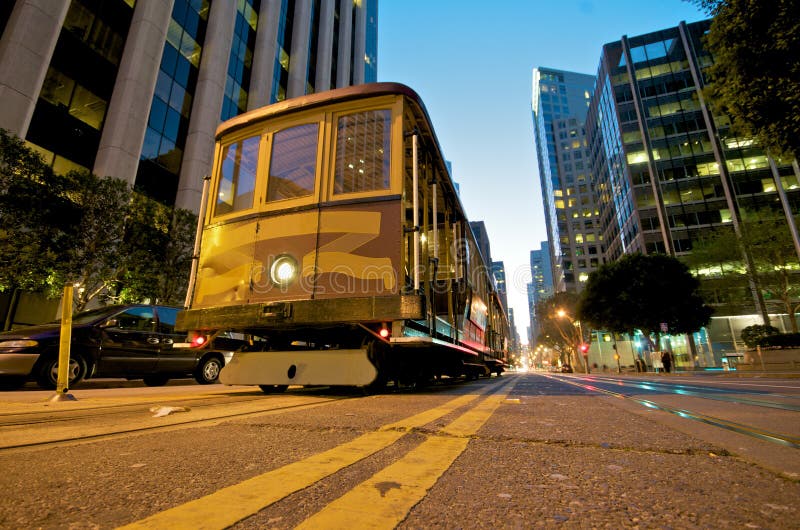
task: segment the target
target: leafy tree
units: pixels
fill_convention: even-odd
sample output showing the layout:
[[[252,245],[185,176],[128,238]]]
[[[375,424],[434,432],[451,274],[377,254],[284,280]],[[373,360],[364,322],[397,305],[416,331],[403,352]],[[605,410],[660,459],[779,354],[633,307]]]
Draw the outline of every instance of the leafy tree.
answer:
[[[737,134],[757,138],[759,144],[778,156],[796,159],[800,153],[800,99],[800,0],[775,0],[767,2],[756,0],[693,0],[692,2],[714,17],[707,38],[707,47],[714,57],[714,64],[708,69],[709,81],[707,91],[713,105],[721,112],[729,116]]]
[[[703,303],[698,291],[699,283],[686,266],[675,258],[663,255],[632,254],[603,265],[589,275],[578,306],[578,316],[595,328],[621,333],[639,329],[655,350],[657,345],[650,335],[660,336],[662,323],[666,323],[668,334],[691,333],[710,322],[711,309]]]
[[[64,267],[60,257],[70,246],[74,232],[71,226],[76,214],[73,204],[65,197],[70,181],[54,174],[37,153],[26,147],[23,141],[0,129],[0,292],[10,289],[43,290],[52,279],[52,272]]]
[[[575,359],[581,357],[577,351],[577,347],[583,340],[580,335],[579,328],[573,324],[572,318],[576,315],[579,299],[578,295],[570,292],[559,292],[548,298],[538,302],[535,309],[540,328],[540,333],[536,343],[547,346],[555,351],[562,362],[576,367]]]
[[[733,231],[717,230],[704,240],[695,245],[691,255],[685,258],[685,262],[695,270],[703,270],[716,284],[727,287],[730,293],[736,293],[736,287],[747,283],[747,271],[741,253],[731,250],[741,247],[745,248],[752,258],[754,282],[762,292],[766,304],[771,310],[788,314],[793,333],[799,332],[795,316],[800,306],[800,265],[785,218],[781,213],[766,208],[752,212],[742,212],[741,235],[738,239]],[[740,287],[738,293],[744,292]]]
[[[59,297],[66,283],[77,284],[74,301],[76,310],[83,310],[91,300],[129,302],[147,301],[180,304],[184,301],[193,248],[196,216],[189,211],[172,209],[132,192],[125,182],[114,178],[100,178],[87,171],[75,171],[63,176],[54,174],[38,155],[18,139],[0,129],[0,290],[19,289],[41,292],[51,297]]]
[[[90,301],[114,289],[118,274],[128,256],[124,252],[123,244],[127,214],[130,206],[132,192],[124,181],[112,178],[99,178],[88,172],[73,171],[66,176],[73,183],[67,194],[79,211],[72,246],[61,256],[68,266],[60,274],[50,294],[56,296],[66,282],[75,284],[75,311],[84,310]]]
[[[197,216],[187,210],[180,209],[174,210],[139,194],[134,194],[133,205],[126,233],[125,252],[127,257],[125,270],[119,275],[121,286],[117,297],[120,302],[129,302],[149,299],[156,303],[182,305],[185,299],[193,250]]]

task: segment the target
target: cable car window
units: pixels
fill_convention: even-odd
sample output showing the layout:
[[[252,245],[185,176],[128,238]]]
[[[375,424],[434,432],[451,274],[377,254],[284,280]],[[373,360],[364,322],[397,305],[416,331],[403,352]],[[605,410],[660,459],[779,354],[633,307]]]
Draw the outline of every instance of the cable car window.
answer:
[[[343,116],[338,119],[336,160],[334,183],[334,193],[339,194],[363,192],[388,189],[390,185],[390,156],[391,110],[386,109],[362,112]]]
[[[279,131],[273,135],[272,152],[267,190],[267,201],[275,201],[311,195],[314,191],[317,161],[317,152],[319,123],[312,123],[298,126]]]
[[[251,208],[253,203],[260,136],[247,138],[223,147],[223,154],[216,202],[215,215],[222,215]]]

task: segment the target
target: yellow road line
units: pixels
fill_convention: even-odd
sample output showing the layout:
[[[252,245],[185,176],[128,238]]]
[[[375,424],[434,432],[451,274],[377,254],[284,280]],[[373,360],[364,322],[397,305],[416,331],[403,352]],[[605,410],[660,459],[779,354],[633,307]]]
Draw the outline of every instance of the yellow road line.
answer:
[[[474,435],[503,401],[510,390],[512,383],[508,383],[496,394],[489,397],[441,430],[447,436],[433,435],[401,459],[377,473],[299,525],[296,529],[315,529],[352,527],[376,529],[392,529],[405,518],[410,510],[425,496],[428,491],[466,448],[470,437]]]
[[[385,425],[377,431],[365,434],[349,442],[301,461],[293,463],[217,491],[211,494],[122,527],[126,529],[184,528],[189,529],[216,529],[228,527],[243,519],[256,513],[267,506],[389,446],[405,435],[406,431],[419,427],[437,419],[476,399],[492,387],[481,388],[478,393],[461,396],[442,405],[392,424]]]

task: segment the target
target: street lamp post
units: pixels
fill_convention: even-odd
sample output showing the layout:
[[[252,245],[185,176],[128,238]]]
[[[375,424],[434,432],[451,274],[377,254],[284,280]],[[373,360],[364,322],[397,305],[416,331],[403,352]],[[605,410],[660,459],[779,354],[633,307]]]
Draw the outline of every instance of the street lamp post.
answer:
[[[576,352],[578,355],[582,355],[586,374],[590,373],[588,358],[588,345],[584,344],[583,333],[581,323],[579,320],[575,320],[570,317],[564,309],[558,309],[556,313],[558,317],[567,319],[573,326],[577,327],[579,339],[577,343]]]

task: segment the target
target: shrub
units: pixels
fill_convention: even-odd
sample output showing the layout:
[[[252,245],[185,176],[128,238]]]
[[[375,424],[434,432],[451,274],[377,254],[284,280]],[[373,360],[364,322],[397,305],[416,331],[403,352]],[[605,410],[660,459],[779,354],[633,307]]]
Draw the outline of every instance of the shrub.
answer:
[[[744,328],[741,333],[741,340],[750,348],[756,347],[761,339],[768,336],[778,335],[780,332],[777,328],[767,325],[752,325]]]
[[[800,333],[789,333],[787,334],[778,334],[763,336],[758,341],[758,345],[765,348],[767,347],[782,348],[791,348],[800,347]]]

